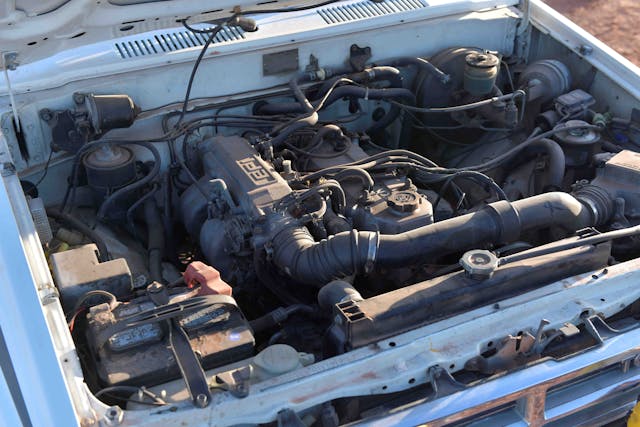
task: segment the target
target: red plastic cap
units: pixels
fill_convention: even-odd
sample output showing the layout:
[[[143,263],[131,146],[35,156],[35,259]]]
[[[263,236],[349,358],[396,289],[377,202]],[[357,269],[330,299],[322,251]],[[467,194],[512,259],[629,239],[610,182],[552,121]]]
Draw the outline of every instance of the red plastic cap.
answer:
[[[194,261],[188,265],[184,275],[184,280],[188,287],[192,288],[199,285],[200,287],[199,295],[213,295],[218,294],[232,296],[232,287],[222,280],[219,272],[214,268],[199,261]]]

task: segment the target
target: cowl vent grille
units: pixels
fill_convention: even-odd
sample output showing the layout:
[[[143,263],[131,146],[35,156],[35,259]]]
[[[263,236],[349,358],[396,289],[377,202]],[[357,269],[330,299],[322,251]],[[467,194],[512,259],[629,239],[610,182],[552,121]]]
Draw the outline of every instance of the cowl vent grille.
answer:
[[[195,47],[202,47],[206,42],[208,35],[196,33],[186,30],[160,33],[154,35],[115,43],[115,48],[118,54],[121,58],[126,59],[172,52]],[[225,27],[214,38],[212,45],[217,44],[241,40],[245,38],[243,29],[233,27]]]
[[[364,1],[343,6],[338,6],[326,8],[318,11],[318,13],[327,24],[335,24],[370,18],[402,12],[425,8],[428,5],[422,0],[387,0],[380,2],[376,2],[369,0]]]

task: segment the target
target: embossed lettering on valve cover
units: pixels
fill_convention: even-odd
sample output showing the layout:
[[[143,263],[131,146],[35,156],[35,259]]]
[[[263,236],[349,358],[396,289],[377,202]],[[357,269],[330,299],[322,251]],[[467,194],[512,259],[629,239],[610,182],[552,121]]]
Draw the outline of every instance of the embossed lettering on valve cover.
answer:
[[[267,169],[263,166],[254,158],[250,157],[236,161],[241,168],[252,181],[256,185],[265,185],[276,181],[276,179],[271,175]]]

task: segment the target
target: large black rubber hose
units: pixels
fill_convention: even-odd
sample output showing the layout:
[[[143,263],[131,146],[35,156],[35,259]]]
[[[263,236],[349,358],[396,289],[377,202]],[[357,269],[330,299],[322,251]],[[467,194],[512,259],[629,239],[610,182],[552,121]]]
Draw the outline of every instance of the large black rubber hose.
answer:
[[[155,202],[152,198],[144,201],[144,215],[148,233],[148,262],[151,279],[160,283],[164,282],[162,275],[162,260],[165,243],[163,222]]]
[[[122,142],[122,144],[134,144],[144,147],[151,152],[154,158],[153,166],[147,175],[142,178],[115,191],[107,197],[98,209],[97,217],[101,221],[105,219],[110,207],[121,197],[132,192],[144,187],[148,183],[155,179],[160,171],[161,163],[161,156],[158,150],[150,142],[138,141],[132,141],[128,142]]]
[[[105,242],[100,235],[86,224],[71,214],[62,212],[58,209],[49,207],[46,210],[48,216],[56,219],[70,227],[75,229],[83,234],[95,243],[99,252],[99,258],[101,262],[105,262],[111,259]]]
[[[450,80],[450,76],[446,74],[435,66],[432,63],[425,59],[416,57],[399,57],[384,61],[386,64],[393,67],[404,66],[415,66],[433,75],[440,80],[442,84],[447,84]]]
[[[343,76],[357,83],[364,83],[372,81],[388,81],[392,87],[399,88],[403,87],[403,81],[401,73],[397,68],[386,66],[377,66],[357,73],[338,75],[325,81],[318,91],[316,97],[322,97],[330,88],[335,82]]]
[[[562,188],[562,186],[566,169],[566,162],[564,152],[558,143],[550,139],[544,138],[529,145],[525,151],[525,154],[531,153],[542,152],[546,153],[549,158],[549,162],[547,174],[548,176],[548,186],[554,190],[558,190]]]
[[[340,99],[347,97],[364,98],[373,100],[388,99],[400,99],[404,100],[409,104],[415,104],[415,96],[409,89],[403,88],[392,88],[372,89],[356,86],[341,86],[334,89],[323,104],[325,108]],[[300,103],[296,102],[278,103],[266,104],[258,107],[257,114],[274,115],[296,113],[300,113],[304,112]],[[314,108],[319,104],[319,100],[311,102]]]
[[[589,208],[568,193],[552,192],[509,203],[502,201],[491,204],[479,211],[395,235],[380,235],[374,232],[358,231],[342,232],[317,243],[306,228],[290,226],[280,230],[272,239],[274,263],[299,282],[322,286],[331,280],[370,270],[374,265],[389,268],[407,266],[422,262],[428,262],[445,255],[483,246],[488,243],[501,244],[516,241],[523,232],[557,226],[568,233],[596,224],[597,218]]]

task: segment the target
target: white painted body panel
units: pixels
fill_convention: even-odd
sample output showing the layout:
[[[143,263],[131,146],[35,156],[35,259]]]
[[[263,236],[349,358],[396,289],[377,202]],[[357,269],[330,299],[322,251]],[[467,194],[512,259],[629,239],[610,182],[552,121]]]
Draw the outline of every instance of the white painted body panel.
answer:
[[[125,412],[122,425],[150,425],[227,426],[236,424],[271,422],[283,408],[300,411],[334,398],[389,393],[429,381],[429,367],[460,364],[477,354],[487,340],[487,330],[499,337],[519,331],[534,331],[542,317],[551,321],[551,327],[577,320],[585,308],[611,315],[640,297],[638,259],[612,267],[607,275],[596,280],[589,274],[565,280],[501,303],[502,311],[487,306],[252,386],[249,396],[241,400],[226,393],[216,394],[210,407],[198,410],[185,403],[173,410],[153,409]],[[79,363],[19,182],[17,170],[24,176],[40,173],[45,147],[34,147],[34,162],[27,164],[13,160],[9,141],[0,132],[0,219],[0,283],[4,288],[0,324],[31,424],[48,426],[93,425],[103,421],[107,407],[90,394],[84,384]],[[514,47],[520,13],[514,8],[492,8],[497,2],[461,2],[429,0],[425,8],[329,26],[315,11],[285,18],[266,15],[259,19],[260,31],[240,40],[217,43],[201,66],[200,75],[216,76],[197,80],[193,90],[199,96],[223,100],[284,85],[288,76],[262,76],[261,63],[263,53],[297,47],[303,69],[310,55],[320,56],[325,65],[338,65],[351,43],[372,46],[374,60],[385,58],[390,50],[404,55],[434,52],[441,48],[482,38],[484,47],[510,53]],[[166,53],[123,59],[111,40],[61,53],[9,72],[26,133],[43,132],[36,112],[44,106],[65,106],[69,93],[85,88],[121,91],[133,95],[154,122],[153,109],[181,96],[192,61],[199,51],[197,47]],[[412,407],[373,416],[364,425],[411,425],[432,420],[437,426],[507,402],[526,402],[543,394],[551,383],[559,384],[578,375],[631,359],[640,352],[640,332],[634,330],[607,341],[605,345],[561,362],[549,361],[431,401],[418,402]],[[531,23],[599,70],[594,90],[618,96],[621,109],[640,100],[640,70],[588,34],[554,12],[538,0],[530,1]],[[610,398],[617,399],[611,414],[627,410],[631,401],[623,391],[634,391],[640,382],[638,371],[631,369],[578,397],[569,405],[547,397],[548,413],[517,412],[502,425],[535,425],[595,407]],[[44,184],[49,190],[68,168],[68,157],[55,157],[49,179]],[[18,416],[15,404],[6,403],[4,421],[13,426]],[[9,111],[7,96],[0,100],[0,111]],[[0,399],[7,395],[6,382],[0,381]],[[142,37],[139,33],[117,41],[124,43]],[[589,56],[581,53],[584,45],[591,47]],[[484,9],[479,12],[466,12],[469,7]],[[509,7],[518,2],[506,1],[500,3]]]

